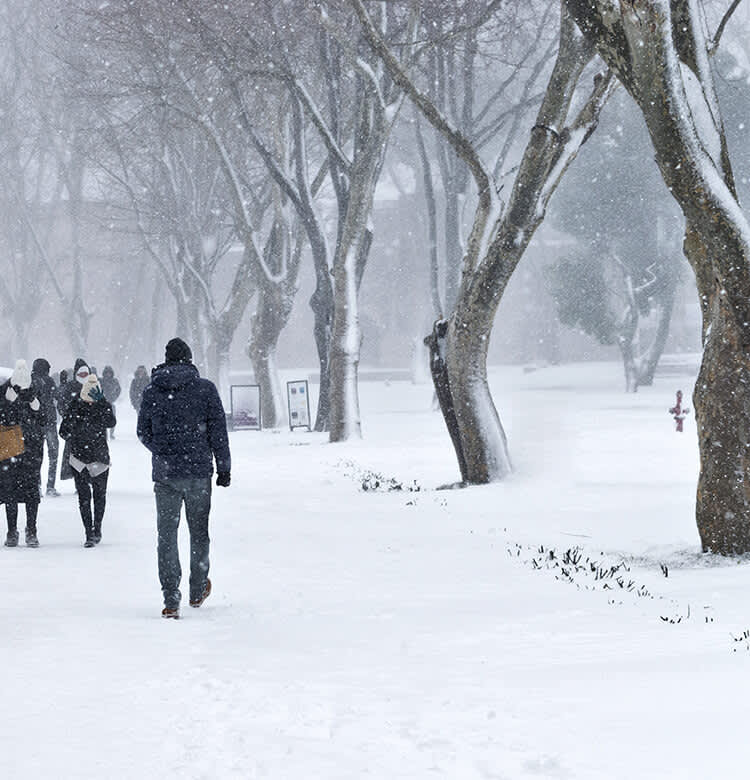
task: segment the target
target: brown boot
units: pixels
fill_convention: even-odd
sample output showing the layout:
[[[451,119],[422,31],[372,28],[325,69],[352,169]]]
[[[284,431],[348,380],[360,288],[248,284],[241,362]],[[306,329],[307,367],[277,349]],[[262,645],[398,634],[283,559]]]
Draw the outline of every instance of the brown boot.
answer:
[[[207,578],[205,587],[201,595],[198,599],[190,599],[190,606],[196,608],[201,606],[203,602],[207,599],[211,592],[211,580]]]

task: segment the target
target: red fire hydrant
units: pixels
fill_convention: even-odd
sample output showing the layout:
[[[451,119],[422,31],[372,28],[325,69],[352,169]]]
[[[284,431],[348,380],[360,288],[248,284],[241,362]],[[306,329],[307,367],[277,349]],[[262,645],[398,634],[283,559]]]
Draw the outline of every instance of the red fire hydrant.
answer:
[[[673,416],[676,424],[676,432],[683,432],[683,421],[688,414],[690,409],[682,407],[682,391],[678,390],[676,393],[676,402],[675,406],[669,409],[669,413]]]

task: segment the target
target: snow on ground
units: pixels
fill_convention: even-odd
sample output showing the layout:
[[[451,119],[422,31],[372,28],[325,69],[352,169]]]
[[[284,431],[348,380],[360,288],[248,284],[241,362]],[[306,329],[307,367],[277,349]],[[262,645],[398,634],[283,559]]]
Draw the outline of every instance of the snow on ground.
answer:
[[[85,550],[72,484],[63,482],[64,496],[41,503],[39,549],[0,549],[1,614],[0,657],[3,727],[0,731],[0,776],[8,779],[101,778],[456,779],[574,778],[579,779],[747,778],[750,677],[748,563],[701,555],[693,515],[698,451],[692,414],[678,435],[667,412],[679,387],[689,399],[691,378],[667,377],[629,397],[615,363],[548,368],[527,375],[518,367],[493,371],[495,395],[509,438],[516,472],[503,484],[459,490],[435,490],[457,479],[457,467],[439,414],[431,410],[431,387],[394,382],[361,384],[364,441],[337,445],[308,432],[233,432],[233,483],[229,490],[215,489],[212,519],[212,596],[199,611],[183,605],[183,620],[161,620],[149,458],[134,437],[134,416],[121,404],[103,543]],[[373,472],[422,489],[417,492],[374,489]]]

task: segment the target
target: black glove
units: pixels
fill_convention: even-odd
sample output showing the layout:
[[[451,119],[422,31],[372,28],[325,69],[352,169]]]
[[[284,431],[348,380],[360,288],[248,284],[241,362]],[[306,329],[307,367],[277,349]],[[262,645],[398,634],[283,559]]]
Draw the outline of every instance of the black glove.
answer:
[[[220,472],[217,474],[216,485],[223,487],[229,487],[231,480],[231,475],[229,471],[225,472]]]
[[[96,402],[104,399],[105,397],[100,387],[97,385],[90,390],[88,394],[91,399]]]

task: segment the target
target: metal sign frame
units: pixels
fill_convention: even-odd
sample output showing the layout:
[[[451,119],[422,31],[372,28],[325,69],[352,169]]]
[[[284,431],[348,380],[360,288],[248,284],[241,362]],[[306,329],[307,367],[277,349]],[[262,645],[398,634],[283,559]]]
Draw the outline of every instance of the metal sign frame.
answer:
[[[261,407],[261,394],[260,385],[253,384],[245,385],[230,385],[230,402],[232,425],[233,429],[261,430],[262,426]]]
[[[309,387],[307,380],[287,381],[287,393],[289,422],[290,430],[297,428],[306,428],[308,431],[312,431],[310,420]],[[304,395],[304,404],[299,400]],[[293,396],[295,396],[295,404],[292,403]]]

